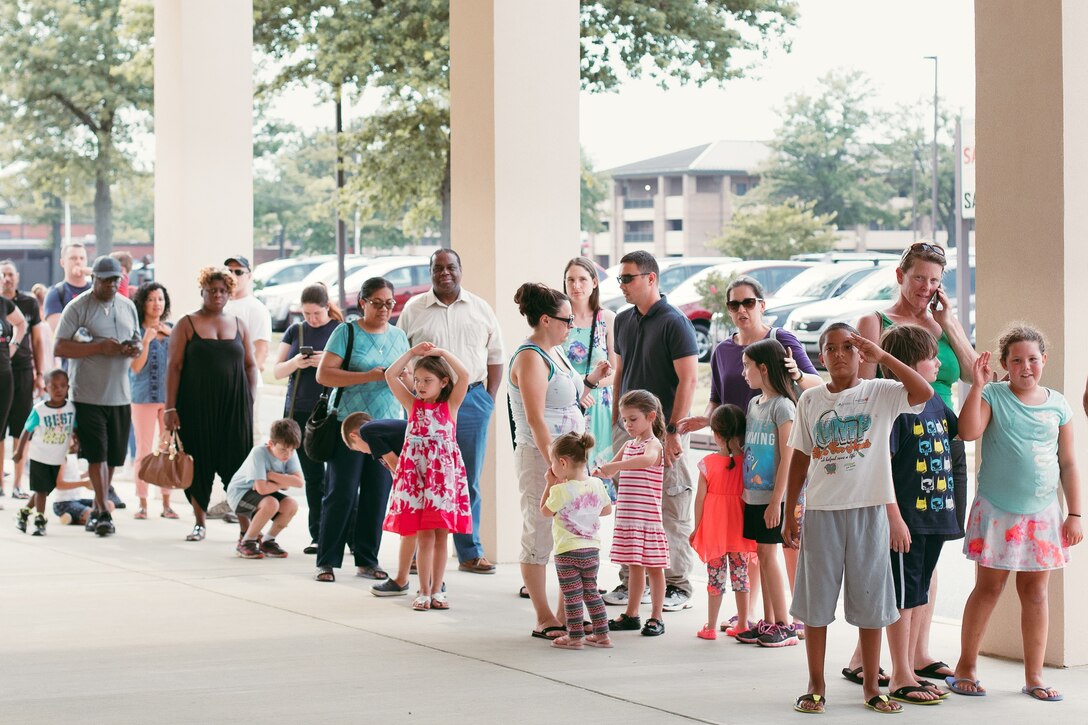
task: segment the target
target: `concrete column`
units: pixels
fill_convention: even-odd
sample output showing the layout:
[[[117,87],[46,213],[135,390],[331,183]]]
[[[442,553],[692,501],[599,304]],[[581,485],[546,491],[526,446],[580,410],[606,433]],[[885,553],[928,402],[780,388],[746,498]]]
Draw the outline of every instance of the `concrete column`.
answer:
[[[579,157],[578,132],[579,56],[579,6],[576,0],[542,2],[499,0],[450,0],[452,184],[452,246],[463,256],[464,286],[493,304],[501,325],[508,354],[530,330],[513,303],[514,292],[522,282],[537,281],[561,288],[564,263],[579,252]],[[511,436],[506,417],[505,384],[499,396],[489,438],[488,455],[480,481],[483,500],[481,535],[487,556],[508,564],[517,561],[521,523],[518,489],[513,473]]]
[[[611,247],[611,254],[608,267],[617,264],[626,252],[625,247],[625,209],[624,204],[626,196],[619,193],[624,182],[611,180],[613,191],[613,217],[610,223]]]
[[[979,151],[977,177],[977,330],[978,350],[996,350],[996,339],[1010,321],[1025,320],[1039,327],[1049,339],[1044,384],[1065,393],[1074,409],[1076,453],[1082,472],[1088,463],[1088,432],[1080,402],[1088,369],[1084,343],[1083,311],[1088,305],[1088,290],[1082,278],[1088,266],[1088,225],[1080,206],[1088,191],[1088,6],[1078,0],[1038,0],[1029,4],[1016,0],[976,0],[976,138]],[[1088,553],[1083,545],[1073,550],[1074,561],[1064,570],[1053,573],[1050,580],[1050,628],[1046,662],[1070,667],[1088,663],[1088,630],[1080,621],[1080,605],[1088,594]],[[983,642],[984,652],[1022,659],[1019,605],[1011,578]]]
[[[656,191],[654,195],[653,246],[655,257],[662,258],[666,256],[666,210],[667,176],[658,176],[656,180]]]
[[[170,291],[175,319],[199,306],[196,272],[205,265],[222,263],[226,257],[238,253],[252,258],[252,76],[252,3],[248,0],[156,0],[155,5],[155,248],[156,276]]]

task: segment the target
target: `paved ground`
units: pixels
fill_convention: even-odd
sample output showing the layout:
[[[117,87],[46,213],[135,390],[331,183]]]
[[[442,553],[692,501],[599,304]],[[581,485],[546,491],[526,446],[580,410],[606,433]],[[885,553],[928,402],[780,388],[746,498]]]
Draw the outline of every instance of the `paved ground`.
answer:
[[[182,542],[192,520],[180,505],[181,520],[132,521],[131,510],[117,514],[118,534],[105,540],[53,521],[45,539],[18,533],[11,524],[13,501],[5,497],[0,536],[0,721],[117,723],[498,722],[549,723],[580,716],[599,723],[774,723],[797,718],[790,705],[806,684],[803,646],[774,651],[739,645],[728,638],[706,643],[693,636],[704,620],[705,598],[697,595],[694,609],[666,615],[667,634],[655,639],[622,632],[614,650],[559,651],[528,635],[533,621],[529,603],[515,596],[520,582],[516,565],[504,564],[493,577],[451,571],[447,579],[453,608],[448,612],[413,613],[408,598],[379,599],[368,594],[369,583],[343,570],[337,584],[314,583],[311,557],[303,556],[304,527],[290,528],[282,539],[292,555],[286,560],[245,561],[234,556],[235,527],[212,521],[205,543]],[[935,708],[912,707],[898,720],[965,723],[1057,717],[1072,722],[1088,716],[1088,669],[1048,670],[1047,678],[1070,698],[1056,705],[1033,702],[1018,692],[1023,680],[1019,663],[985,659],[981,673],[992,694],[985,698],[953,697]],[[836,675],[829,678],[829,712],[836,722],[871,722],[875,715],[861,707],[861,689]],[[845,664],[855,639],[851,627],[833,625],[827,671],[835,674]],[[934,629],[934,652],[950,661],[958,650],[958,628],[939,622]],[[398,539],[390,536],[381,556],[392,567]],[[134,500],[130,482],[117,486],[125,499]],[[615,568],[606,565],[601,583],[612,584]]]

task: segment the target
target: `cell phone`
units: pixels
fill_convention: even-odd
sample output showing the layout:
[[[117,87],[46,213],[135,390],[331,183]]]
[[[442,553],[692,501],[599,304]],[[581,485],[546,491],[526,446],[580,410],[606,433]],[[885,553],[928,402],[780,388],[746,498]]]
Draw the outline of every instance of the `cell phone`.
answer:
[[[939,306],[939,299],[938,294],[936,291],[931,298],[930,303],[930,309],[933,311],[937,311]],[[941,286],[938,286],[938,292],[941,288]]]
[[[300,353],[305,357],[309,357],[313,356],[314,352],[312,346],[300,346]]]

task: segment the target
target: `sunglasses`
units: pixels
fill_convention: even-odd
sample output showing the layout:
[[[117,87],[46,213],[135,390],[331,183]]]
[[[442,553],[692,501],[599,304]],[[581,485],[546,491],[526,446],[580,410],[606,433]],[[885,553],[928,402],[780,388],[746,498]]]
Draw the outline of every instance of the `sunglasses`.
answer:
[[[545,315],[548,317],[555,320],[565,323],[569,329],[573,327],[575,322],[575,318],[573,314],[568,317],[562,317],[551,315]]]
[[[908,248],[907,252],[927,252],[936,254],[942,257],[945,257],[945,251],[941,246],[925,242],[918,242],[913,244]]]
[[[385,300],[381,300],[370,298],[366,298],[363,300],[377,310],[384,308],[388,310],[392,310],[395,308],[396,304],[395,300],[391,299]]]
[[[241,268],[229,268],[234,275],[239,277],[242,276],[248,272],[248,270]]]
[[[738,311],[743,306],[745,309],[752,310],[760,300],[761,302],[763,298],[750,297],[740,300],[731,300],[726,303],[726,305],[729,311],[734,312]]]
[[[619,283],[624,285],[629,284],[638,277],[646,276],[652,273],[637,273],[635,274],[621,274],[615,278]]]

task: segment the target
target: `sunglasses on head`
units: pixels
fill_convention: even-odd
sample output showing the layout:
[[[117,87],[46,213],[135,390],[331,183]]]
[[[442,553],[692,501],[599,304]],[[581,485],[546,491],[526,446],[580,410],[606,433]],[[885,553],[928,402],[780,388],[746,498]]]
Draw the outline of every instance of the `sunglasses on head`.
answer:
[[[395,300],[391,299],[386,300],[382,300],[371,298],[366,298],[363,300],[377,310],[384,308],[392,311],[395,308],[396,304]]]
[[[762,301],[762,298],[751,297],[740,300],[731,300],[726,303],[728,310],[734,312],[738,311],[742,306],[746,309],[750,310],[754,308],[759,301]]]
[[[908,248],[907,252],[927,252],[936,254],[942,257],[945,257],[945,251],[941,246],[925,242],[918,242],[913,244]]]
[[[619,283],[624,285],[629,284],[638,277],[642,276],[646,276],[652,273],[640,273],[633,274],[622,274],[616,277],[616,279]]]
[[[568,317],[562,317],[551,315],[545,315],[548,317],[555,320],[565,323],[569,327],[574,327],[575,318],[573,314]]]

